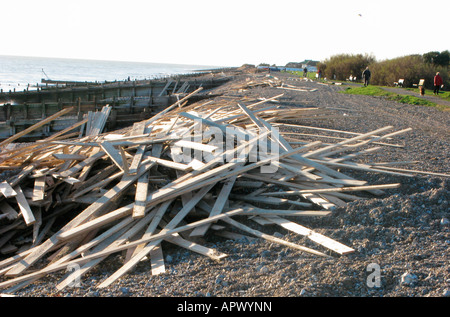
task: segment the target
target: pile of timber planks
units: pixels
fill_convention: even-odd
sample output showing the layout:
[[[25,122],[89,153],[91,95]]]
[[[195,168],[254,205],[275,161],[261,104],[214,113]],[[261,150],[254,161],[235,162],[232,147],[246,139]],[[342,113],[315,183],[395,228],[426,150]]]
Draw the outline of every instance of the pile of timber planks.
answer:
[[[187,106],[185,102],[201,88],[154,116],[119,131],[102,133],[109,111],[108,105],[100,112],[92,114],[76,125],[46,139],[20,147],[7,148],[18,136],[11,137],[0,144],[4,148],[0,154],[0,169],[16,172],[0,184],[0,248],[3,258],[0,262],[1,288],[10,294],[49,274],[77,267],[76,271],[69,271],[56,285],[57,290],[63,289],[111,255],[125,251],[124,261],[119,269],[100,283],[98,287],[107,287],[132,269],[144,258],[150,258],[152,275],[164,272],[164,260],[161,242],[166,241],[217,260],[228,255],[198,243],[197,238],[209,233],[230,237],[245,233],[317,256],[345,255],[354,252],[352,248],[303,226],[297,222],[304,217],[332,216],[333,209],[349,201],[383,193],[383,189],[400,187],[398,183],[375,185],[353,178],[339,170],[351,169],[411,177],[414,173],[404,170],[398,171],[383,164],[363,164],[352,161],[357,157],[396,144],[384,143],[411,129],[396,131],[390,125],[367,133],[341,132],[347,135],[334,143],[301,140],[299,132],[294,138],[290,128],[335,131],[284,123],[317,110],[313,108],[286,108],[275,103],[281,95],[251,103],[246,100],[225,100],[198,102]],[[318,245],[314,249],[281,239],[249,227],[247,221],[279,226],[304,237]],[[259,83],[247,82],[245,88]]]

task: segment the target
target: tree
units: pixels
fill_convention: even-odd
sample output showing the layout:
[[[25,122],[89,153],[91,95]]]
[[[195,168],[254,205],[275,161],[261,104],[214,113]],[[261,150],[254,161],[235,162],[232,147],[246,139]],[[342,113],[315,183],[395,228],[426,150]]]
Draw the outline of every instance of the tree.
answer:
[[[375,57],[371,55],[365,54],[340,54],[332,56],[328,59],[318,64],[318,68],[322,70],[324,77],[331,78],[335,78],[338,80],[344,80],[350,76],[350,75],[355,76],[359,79],[361,78],[362,71],[368,66],[375,62]]]
[[[423,54],[423,58],[426,63],[435,65],[436,66],[442,66],[446,67],[449,66],[450,60],[450,52],[447,50],[442,52],[434,51],[433,51]]]

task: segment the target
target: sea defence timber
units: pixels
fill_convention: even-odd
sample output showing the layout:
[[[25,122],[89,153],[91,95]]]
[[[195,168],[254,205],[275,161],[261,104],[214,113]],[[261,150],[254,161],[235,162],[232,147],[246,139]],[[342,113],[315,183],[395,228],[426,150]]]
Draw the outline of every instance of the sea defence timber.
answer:
[[[210,76],[200,75],[180,75],[163,79],[118,81],[98,83],[88,82],[67,82],[42,80],[43,84],[32,90],[0,92],[0,139],[5,139],[22,131],[45,118],[50,116],[66,108],[75,108],[72,112],[49,123],[27,135],[27,139],[37,139],[48,136],[65,128],[79,121],[90,112],[100,111],[106,104],[112,108],[106,127],[110,130],[125,127],[134,122],[146,119],[201,87],[206,91],[221,85],[229,80],[229,77]],[[194,102],[211,96],[204,93],[189,98],[189,102]]]

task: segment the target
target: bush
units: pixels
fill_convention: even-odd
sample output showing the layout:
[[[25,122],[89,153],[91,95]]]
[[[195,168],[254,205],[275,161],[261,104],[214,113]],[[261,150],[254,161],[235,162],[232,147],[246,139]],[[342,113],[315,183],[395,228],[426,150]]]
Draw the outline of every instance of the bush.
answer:
[[[437,66],[425,62],[422,55],[407,55],[409,56],[400,57],[375,63],[370,66],[372,73],[371,83],[375,85],[392,86],[400,79],[405,79],[404,86],[407,87],[411,87],[415,84],[419,83],[420,79],[425,79],[425,88],[429,89],[433,88],[434,77],[437,71],[441,73],[444,83],[448,83],[448,67]]]
[[[341,80],[346,80],[350,75],[355,76],[359,81],[362,77],[362,73],[365,68],[376,61],[373,56],[365,54],[366,55],[358,54],[355,55],[351,54],[340,54],[331,57],[328,59],[318,64],[317,66],[322,72],[322,76],[327,78]]]

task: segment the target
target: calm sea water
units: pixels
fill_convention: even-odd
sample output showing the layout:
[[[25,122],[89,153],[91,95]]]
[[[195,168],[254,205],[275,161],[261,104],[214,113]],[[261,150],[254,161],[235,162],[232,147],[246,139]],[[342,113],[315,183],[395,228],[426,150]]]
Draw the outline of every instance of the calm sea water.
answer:
[[[199,70],[218,68],[218,66],[149,63],[133,62],[111,61],[85,60],[54,58],[28,57],[7,56],[0,56],[0,88],[5,91],[14,90],[23,90],[29,85],[31,89],[41,82],[41,78],[55,80],[100,82],[131,79],[146,79],[159,78],[177,74],[184,74],[193,73]]]

